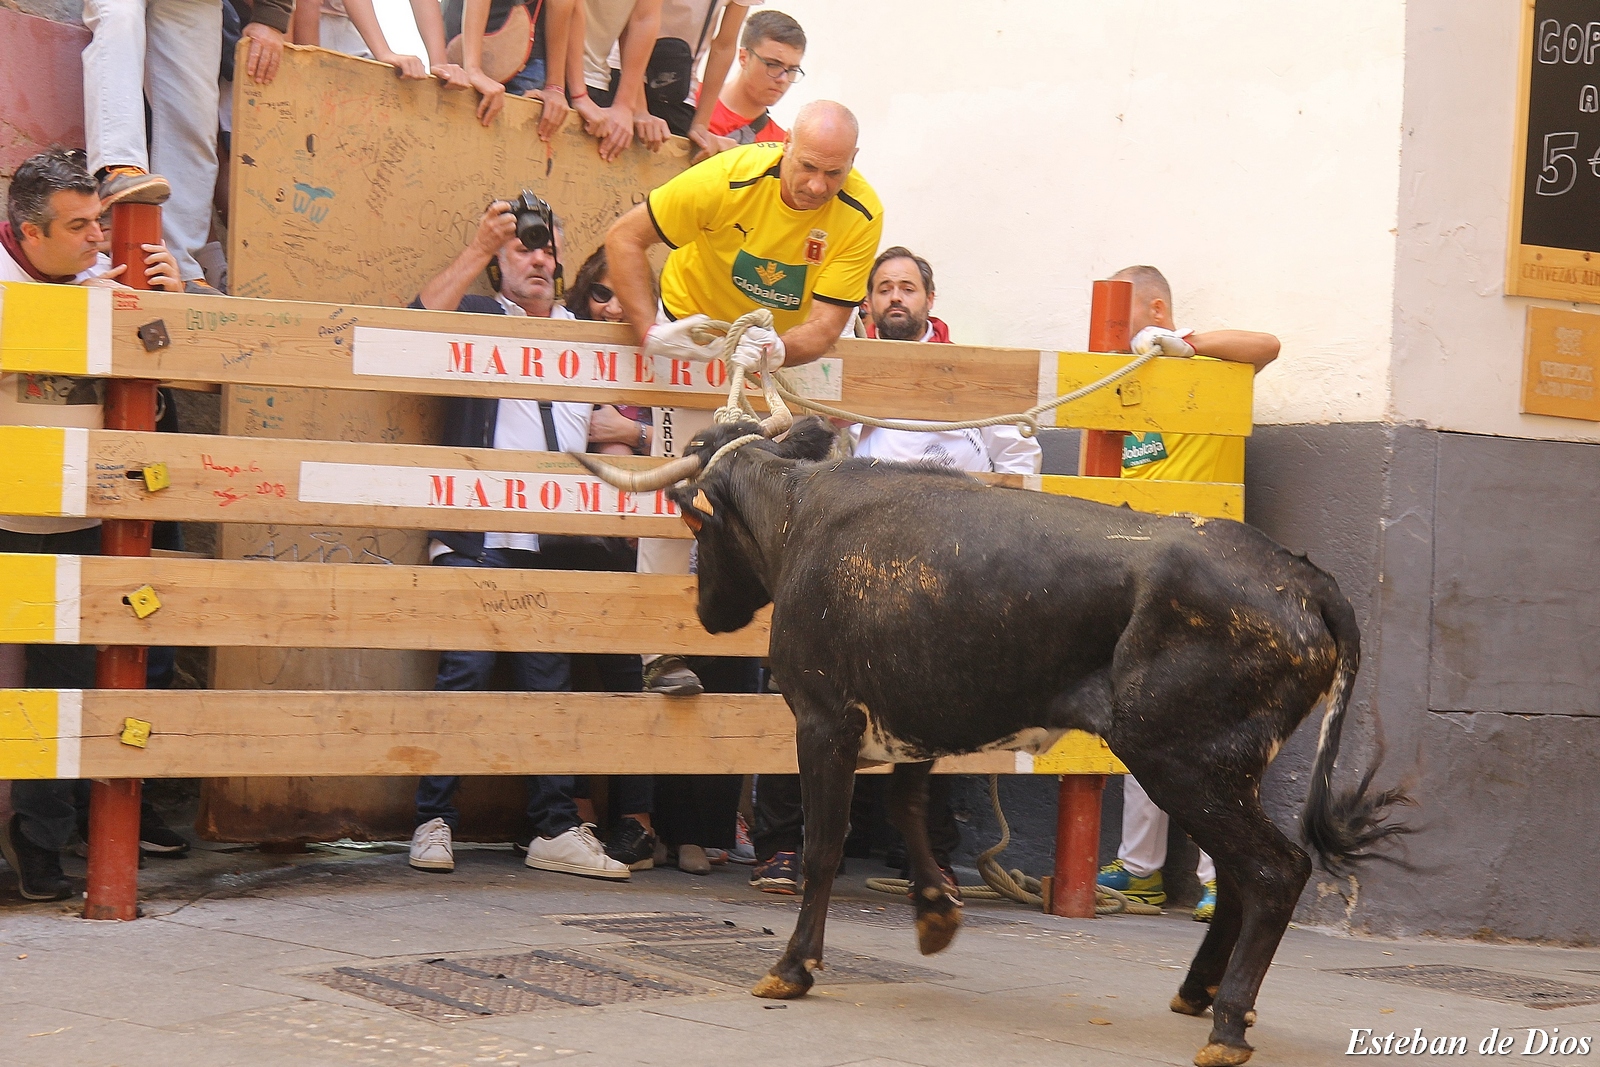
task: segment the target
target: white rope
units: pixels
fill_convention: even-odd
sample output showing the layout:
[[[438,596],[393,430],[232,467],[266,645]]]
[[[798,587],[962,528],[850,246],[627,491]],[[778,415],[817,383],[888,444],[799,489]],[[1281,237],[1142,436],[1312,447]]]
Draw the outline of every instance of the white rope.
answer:
[[[978,419],[950,421],[881,419],[823,403],[794,391],[784,379],[782,369],[759,376],[770,408],[777,397],[795,407],[851,422],[880,428],[918,432],[935,432],[971,428],[978,429],[1002,425],[1016,425],[1023,436],[1032,437],[1039,432],[1038,416],[1081,399],[1130,375],[1159,354],[1159,350],[1152,350],[1104,377],[1061,396],[1021,412]],[[714,420],[720,424],[757,418],[745,394],[746,369],[730,359],[744,333],[751,326],[773,327],[771,312],[763,308],[744,314],[732,323],[712,319],[700,328],[704,333],[697,336],[701,343],[709,343],[720,335],[722,346],[721,357],[729,371],[729,397],[727,405],[716,410]]]

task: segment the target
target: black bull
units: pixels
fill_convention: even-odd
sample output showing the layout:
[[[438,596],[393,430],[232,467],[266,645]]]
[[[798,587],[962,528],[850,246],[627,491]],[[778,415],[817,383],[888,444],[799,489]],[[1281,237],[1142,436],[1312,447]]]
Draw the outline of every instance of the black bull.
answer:
[[[1359,633],[1351,607],[1330,576],[1240,522],[1160,516],[1034,492],[993,487],[943,469],[855,460],[824,463],[832,433],[819,420],[806,419],[781,442],[761,440],[723,454],[699,479],[670,491],[698,540],[699,618],[711,633],[737,630],[772,601],[771,672],[795,715],[806,832],[803,907],[785,954],[753,990],[759,997],[790,998],[806,994],[821,963],[828,897],[842,854],[857,760],[892,760],[891,817],[908,842],[920,948],[925,954],[945,948],[959,927],[959,903],[948,895],[928,846],[923,810],[932,758],[987,748],[1044,747],[1069,728],[1101,735],[1151,795],[1216,862],[1217,912],[1170,1007],[1191,1016],[1213,1008],[1213,1028],[1196,1064],[1242,1064],[1252,1052],[1244,1037],[1258,990],[1309,874],[1311,862],[1267,817],[1258,798],[1261,778],[1278,749],[1322,698],[1327,704],[1302,826],[1308,842],[1330,868],[1364,855],[1369,845],[1401,829],[1381,820],[1399,792],[1370,794],[1370,771],[1355,791],[1335,796],[1329,783],[1359,655]],[[757,428],[744,423],[700,434],[685,453],[704,466],[722,445]]]

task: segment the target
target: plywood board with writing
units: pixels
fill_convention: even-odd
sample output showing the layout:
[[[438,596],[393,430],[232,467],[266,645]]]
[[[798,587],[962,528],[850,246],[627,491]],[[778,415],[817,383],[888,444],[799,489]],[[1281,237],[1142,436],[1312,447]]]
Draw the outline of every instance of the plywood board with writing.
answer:
[[[266,87],[241,79],[235,86],[229,271],[234,295],[403,306],[470,241],[485,205],[529,188],[549,201],[565,222],[565,270],[571,278],[614,219],[687,165],[688,145],[676,138],[656,154],[634,145],[614,163],[604,163],[574,116],[547,147],[535,134],[540,104],[513,97],[489,129],[475,121],[476,93],[445,89],[438,81],[403,81],[387,66],[315,49],[288,48],[278,77]],[[415,443],[437,442],[438,405],[430,400],[361,393],[236,387],[224,394],[224,434]],[[397,821],[392,808],[410,789],[378,783],[259,781],[213,783],[206,792],[206,832],[217,837],[315,836],[328,830],[316,810],[339,813],[342,833]],[[393,651],[221,650],[215,684],[232,688],[431,688],[432,656]],[[425,535],[397,531],[231,526],[223,533],[223,557],[419,564],[425,560]]]
[[[564,260],[569,277],[600,242],[611,222],[688,164],[688,142],[674,137],[656,154],[635,144],[613,163],[603,162],[574,114],[547,146],[536,135],[540,104],[512,96],[491,127],[475,121],[476,92],[445,89],[439,81],[398,80],[390,67],[326,51],[290,47],[276,79],[265,87],[243,79],[236,84],[231,203],[231,274],[233,295],[403,306],[467,244],[487,203],[530,189],[549,201],[566,226]]]

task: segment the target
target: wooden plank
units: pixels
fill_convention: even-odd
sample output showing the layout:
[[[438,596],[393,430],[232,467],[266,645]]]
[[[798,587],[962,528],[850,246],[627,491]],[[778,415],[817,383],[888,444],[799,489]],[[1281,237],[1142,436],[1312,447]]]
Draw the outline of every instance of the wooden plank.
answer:
[[[0,427],[0,485],[10,513],[203,522],[324,525],[687,538],[691,535],[664,494],[624,494],[601,483],[564,454],[426,446],[287,440],[35,427]],[[152,493],[139,475],[145,466],[159,462],[167,465],[171,486]],[[624,456],[616,461],[625,466],[649,465],[658,461]],[[354,551],[332,561],[359,561]],[[283,558],[275,548],[266,557]]]
[[[793,717],[779,695],[708,695],[679,699],[647,694],[543,693],[275,692],[268,703],[254,691],[0,690],[0,779],[313,775],[508,774],[727,774],[796,772]],[[1031,773],[1035,760],[1011,752],[994,752],[938,760],[937,773]],[[128,718],[150,723],[149,741],[141,748],[120,741]],[[881,774],[886,766],[863,768]]]
[[[0,427],[0,490],[13,514],[261,524],[356,525],[400,529],[447,529],[687,538],[691,535],[664,494],[623,494],[600,483],[564,454],[409,445],[309,441],[33,427]],[[1223,483],[1151,482],[1057,476],[1037,477],[982,475],[983,479],[1155,512],[1241,518],[1242,486]],[[394,557],[342,541],[328,554],[292,554],[268,535],[250,555],[268,559],[317,559],[328,562],[395,562]],[[151,493],[140,475],[146,465],[165,462],[171,485]],[[613,460],[621,466],[644,469],[661,461],[623,456]]]
[[[726,401],[726,387],[721,365],[643,360],[626,327],[614,324],[132,291],[78,290],[69,299],[58,287],[6,282],[0,310],[0,369],[278,387],[305,387],[437,395],[484,395],[716,408]],[[1017,413],[1110,373],[1132,357],[845,339],[823,361],[789,371],[799,392],[867,415],[915,419],[963,419]],[[1105,429],[1249,435],[1252,376],[1243,364],[1158,358],[1135,373],[1140,390],[1102,390],[1056,411],[1047,424]],[[147,352],[137,329],[158,319],[165,325],[172,344]],[[257,420],[282,419],[280,414],[257,410]]]
[[[423,566],[331,566],[308,563],[271,564],[216,560],[0,554],[0,643],[41,643],[318,648],[473,649],[583,653],[667,653],[757,657],[767,654],[770,608],[762,610],[751,625],[733,634],[709,635],[695,616],[696,580],[693,576],[526,570],[483,571]],[[123,599],[148,584],[161,606],[142,620]]]

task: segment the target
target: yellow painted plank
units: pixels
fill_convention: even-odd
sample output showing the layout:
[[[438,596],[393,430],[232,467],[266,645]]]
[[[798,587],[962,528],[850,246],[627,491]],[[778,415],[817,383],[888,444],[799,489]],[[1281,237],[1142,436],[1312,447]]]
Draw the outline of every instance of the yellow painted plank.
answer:
[[[1244,487],[1239,484],[1141,480],[1095,477],[1045,475],[1040,478],[1040,487],[1045,492],[1076,497],[1116,506],[1126,503],[1135,510],[1159,514],[1193,514],[1210,518],[1225,518],[1244,521]]]
[[[57,557],[52,555],[0,554],[0,644],[52,643],[57,639],[56,628],[58,599],[56,585]]]
[[[1055,426],[1105,430],[1204,433],[1231,436],[1250,436],[1252,424],[1253,369],[1244,364],[1205,360],[1156,358],[1112,386],[1095,391],[1084,398],[1055,409]],[[1098,380],[1131,362],[1134,356],[1063,352],[1057,354],[1056,395],[1060,396]]]
[[[4,500],[3,512],[7,514],[34,516],[55,516],[63,513],[63,478],[66,473],[67,431],[60,428],[8,426],[0,426],[0,487],[0,500]]]
[[[0,282],[0,372],[45,372],[83,375],[89,372],[88,334],[90,290],[80,286]]]
[[[1045,753],[1034,757],[1032,769],[1034,774],[1127,774],[1127,768],[1116,757],[1102,738],[1082,731],[1070,731]]]
[[[612,774],[795,773],[794,717],[779,695],[738,694],[676,698],[647,694],[545,693],[322,692],[257,691],[0,690],[0,779],[342,775],[590,773]],[[1013,773],[1017,763],[1012,753],[985,753],[936,761],[936,773]],[[131,717],[153,724],[143,749],[120,743],[125,718]]]
[[[63,725],[71,727],[72,723],[63,723],[60,713],[63,695],[72,691],[40,690],[0,690],[0,779],[24,780],[57,778],[61,769],[59,755],[63,744],[77,750],[77,729],[62,730]]]
[[[93,290],[101,295],[86,311],[65,315],[105,347],[103,376],[291,388],[304,387],[433,395],[478,395],[639,404],[670,402],[699,409],[720,406],[726,398],[705,380],[722,372],[704,365],[641,361],[631,331],[618,324],[150,292]],[[841,339],[823,362],[796,369],[808,381],[802,391],[859,413],[887,417],[952,420],[1017,413],[1123,366],[1132,357],[987,347]],[[1056,425],[1121,430],[1250,434],[1250,368],[1214,361],[1158,359],[1137,372],[1139,404],[1123,404],[1133,394],[1106,389],[1058,410]],[[0,336],[0,364],[10,370],[13,357],[42,372],[83,373],[84,355],[50,353],[33,345],[13,356]],[[173,342],[148,352],[136,334],[139,327],[159,318]],[[67,287],[18,284],[22,288],[56,292]],[[465,345],[476,345],[469,372]],[[88,363],[103,359],[92,345]],[[98,306],[109,325],[98,327]]]

